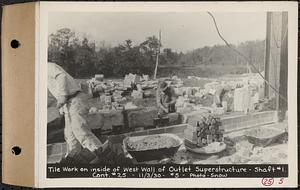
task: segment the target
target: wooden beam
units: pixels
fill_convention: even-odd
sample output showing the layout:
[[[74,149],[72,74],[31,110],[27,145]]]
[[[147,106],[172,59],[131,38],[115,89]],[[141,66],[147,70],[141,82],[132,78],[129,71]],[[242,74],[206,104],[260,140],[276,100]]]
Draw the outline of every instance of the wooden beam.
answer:
[[[282,15],[282,19],[281,38],[280,59],[280,65],[279,84],[279,93],[284,97],[287,99],[288,81],[288,13],[283,11]],[[278,117],[279,121],[280,121],[284,120],[286,112],[288,108],[287,105],[287,101],[279,97],[278,102]]]
[[[159,56],[160,52],[161,40],[161,30],[159,30],[159,46],[156,53],[157,53],[156,56],[156,63],[154,73],[154,77],[152,78],[156,79],[158,66]]]
[[[271,30],[271,26],[272,12],[267,12],[267,18],[266,35],[265,53],[265,63],[264,70],[265,78],[268,82],[269,81],[269,77],[270,61],[270,54]],[[267,99],[268,98],[270,94],[269,93],[269,87],[267,83],[265,81],[264,86],[264,95]]]

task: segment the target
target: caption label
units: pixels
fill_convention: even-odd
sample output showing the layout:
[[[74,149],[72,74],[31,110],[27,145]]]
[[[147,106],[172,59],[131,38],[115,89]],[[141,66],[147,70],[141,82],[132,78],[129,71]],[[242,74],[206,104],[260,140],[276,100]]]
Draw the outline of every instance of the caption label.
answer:
[[[275,177],[288,177],[288,165],[175,165],[145,165],[123,166],[110,166],[88,165],[82,165],[70,166],[55,164],[48,164],[47,169],[47,177],[50,178],[116,178],[232,178],[236,177],[241,178],[262,178],[267,179]],[[267,186],[267,182],[263,181],[262,183],[266,183]],[[268,184],[270,182],[268,179]]]

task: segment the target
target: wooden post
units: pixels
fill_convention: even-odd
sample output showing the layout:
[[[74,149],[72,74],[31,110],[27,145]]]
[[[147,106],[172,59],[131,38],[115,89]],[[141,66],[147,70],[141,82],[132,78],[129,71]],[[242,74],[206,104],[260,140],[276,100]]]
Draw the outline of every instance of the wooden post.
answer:
[[[269,81],[269,77],[270,59],[270,51],[271,29],[271,20],[272,14],[271,12],[267,12],[267,19],[266,34],[265,57],[265,65],[264,70],[265,78],[268,82]],[[264,96],[268,98],[269,96],[269,87],[267,83],[265,81],[264,86]]]
[[[288,13],[283,11],[282,16],[281,40],[280,57],[280,64],[279,83],[279,93],[284,97],[287,99],[288,82]],[[279,97],[278,102],[278,117],[279,121],[283,121],[285,117],[286,112],[288,108],[287,103],[287,101]]]
[[[154,77],[152,78],[156,79],[157,71],[158,67],[158,63],[160,51],[161,41],[161,30],[159,30],[159,46],[156,53],[156,65],[155,66]]]

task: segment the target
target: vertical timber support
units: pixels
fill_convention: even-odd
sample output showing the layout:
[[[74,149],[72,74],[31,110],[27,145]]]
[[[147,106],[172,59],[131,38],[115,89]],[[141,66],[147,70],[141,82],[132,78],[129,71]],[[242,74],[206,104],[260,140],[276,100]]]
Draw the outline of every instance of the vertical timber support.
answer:
[[[159,30],[159,42],[158,47],[156,51],[156,63],[155,68],[154,75],[153,79],[155,80],[157,76],[158,65],[159,59],[160,50],[161,42],[161,30]]]
[[[286,100],[282,99],[284,98],[279,98],[278,101],[278,117],[279,121],[285,120],[284,119],[288,108],[286,99],[287,101],[288,79],[288,13],[283,11],[282,16],[282,21],[281,40],[280,59],[280,69],[279,88],[279,92]]]
[[[267,21],[266,36],[266,40],[265,49],[266,47],[265,54],[265,67],[264,65],[265,71],[265,79],[269,81],[269,76],[270,58],[270,48],[271,26],[271,22],[272,12],[267,12]],[[269,88],[267,83],[265,81],[264,86],[264,95],[267,99],[269,96]]]

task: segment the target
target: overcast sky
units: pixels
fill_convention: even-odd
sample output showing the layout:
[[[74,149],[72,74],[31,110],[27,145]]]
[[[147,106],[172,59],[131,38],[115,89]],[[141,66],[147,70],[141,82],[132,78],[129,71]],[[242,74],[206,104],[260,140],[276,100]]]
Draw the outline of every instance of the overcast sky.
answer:
[[[98,42],[103,41],[113,46],[123,42],[127,39],[131,39],[135,45],[142,42],[149,36],[157,35],[160,28],[162,32],[162,43],[164,48],[171,48],[175,50],[184,52],[205,46],[211,46],[224,43],[218,36],[211,17],[206,12],[192,13],[107,13],[95,12],[91,13],[67,12],[56,12],[49,14],[49,23],[48,27],[49,33],[55,33],[58,29],[66,27],[71,29],[81,36],[86,36],[90,40]],[[234,44],[250,40],[261,40],[265,39],[266,25],[266,12],[240,13],[222,13],[213,13],[217,22],[220,31],[227,41]]]

